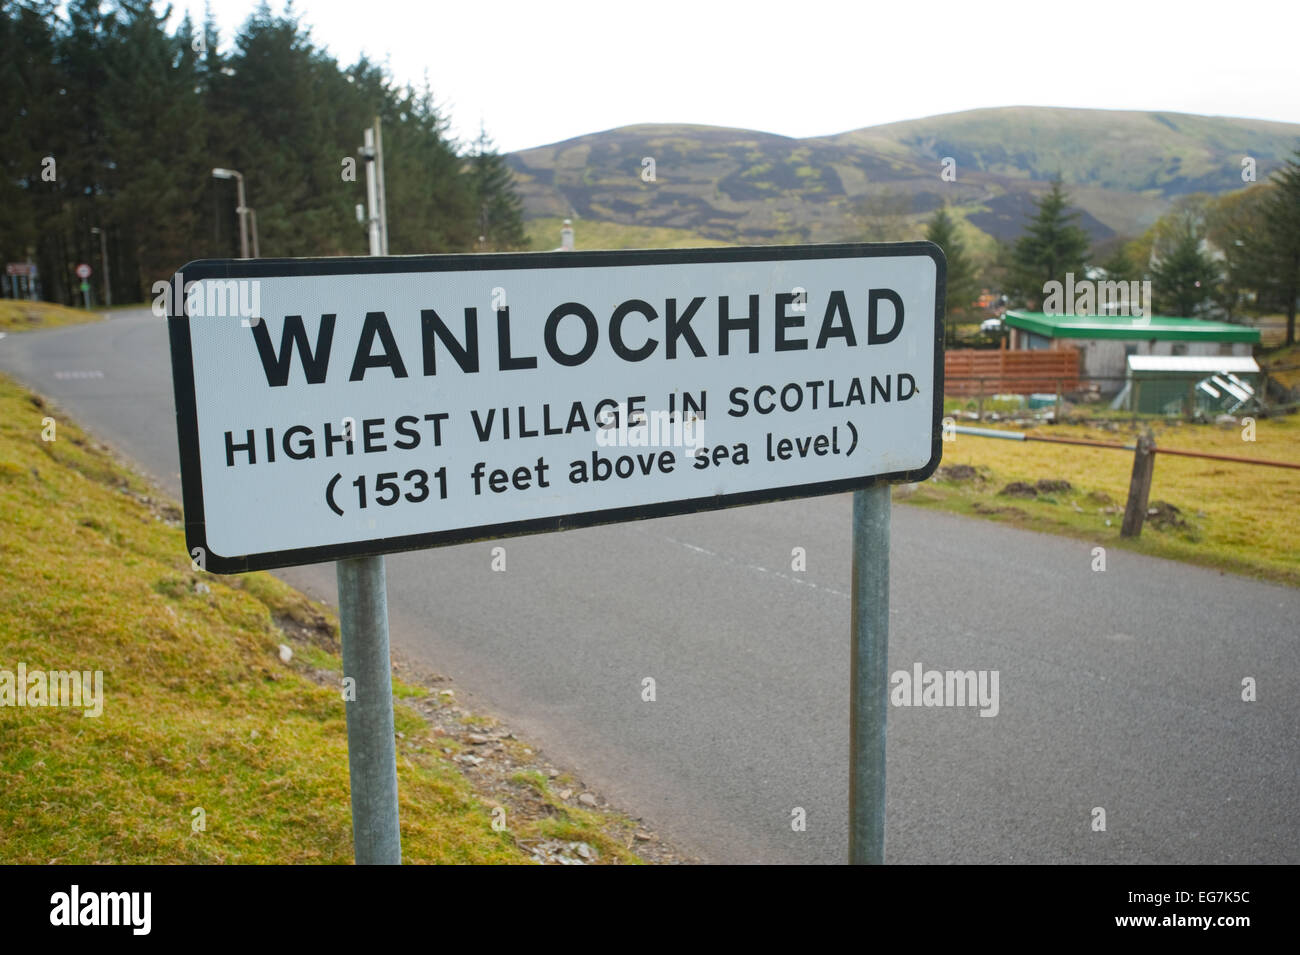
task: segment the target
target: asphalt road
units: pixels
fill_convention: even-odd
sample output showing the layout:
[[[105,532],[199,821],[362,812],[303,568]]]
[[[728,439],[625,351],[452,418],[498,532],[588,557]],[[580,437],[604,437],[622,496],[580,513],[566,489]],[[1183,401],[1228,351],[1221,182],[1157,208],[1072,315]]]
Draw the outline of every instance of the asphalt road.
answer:
[[[1093,572],[1090,544],[902,506],[893,508],[890,669],[968,669],[998,671],[998,713],[982,718],[976,708],[891,707],[889,728],[887,858],[891,862],[1300,863],[1300,667],[1300,591],[1111,549],[1105,572]],[[496,712],[592,785],[688,851],[716,862],[840,862],[846,853],[850,497],[832,497],[506,540],[507,570],[491,571],[491,542],[389,557],[391,636],[397,652],[455,678],[461,698]],[[0,368],[56,401],[84,425],[137,461],[179,499],[179,480],[165,323],[144,312],[118,313],[103,324],[10,335],[0,341]],[[333,566],[283,571],[283,577],[325,600],[334,598]],[[807,549],[807,572],[791,571],[793,547]],[[1244,677],[1257,680],[1257,702],[1240,699]],[[655,679],[657,700],[641,701],[642,679]],[[791,829],[796,806],[806,810],[806,832]],[[1105,809],[1105,831],[1093,831],[1094,807]]]

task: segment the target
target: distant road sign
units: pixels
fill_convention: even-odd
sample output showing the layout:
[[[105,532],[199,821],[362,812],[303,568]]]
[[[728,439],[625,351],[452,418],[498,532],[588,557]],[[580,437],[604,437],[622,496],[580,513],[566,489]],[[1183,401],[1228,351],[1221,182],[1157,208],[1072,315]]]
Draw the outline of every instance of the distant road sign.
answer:
[[[83,279],[88,279],[92,273],[91,267],[88,264],[82,263],[76,266],[75,272],[78,278]]]
[[[6,264],[6,274],[10,276],[26,276],[34,272],[34,267],[28,263],[22,262],[12,262]]]
[[[944,256],[930,243],[689,250],[192,262],[172,281],[169,321],[188,545],[202,550],[208,571],[238,572],[852,490],[882,481],[921,481],[938,466],[941,450]]]

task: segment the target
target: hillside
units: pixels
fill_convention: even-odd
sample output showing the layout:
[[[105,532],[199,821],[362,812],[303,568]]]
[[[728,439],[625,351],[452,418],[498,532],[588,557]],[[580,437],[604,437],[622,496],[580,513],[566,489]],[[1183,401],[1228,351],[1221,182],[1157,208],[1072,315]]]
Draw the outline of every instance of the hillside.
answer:
[[[797,139],[749,130],[683,125],[641,125],[618,128],[511,154],[508,158],[529,218],[570,216],[631,226],[681,229],[724,242],[757,243],[902,238],[945,201],[960,210],[971,224],[996,239],[1015,238],[1033,199],[1058,172],[1071,190],[1083,226],[1095,240],[1140,233],[1180,195],[1199,191],[1219,193],[1242,187],[1241,157],[1254,156],[1260,180],[1300,143],[1300,125],[1182,114],[1026,107],[969,111],[860,129],[830,136]],[[955,159],[955,182],[941,179],[943,158]],[[644,157],[654,158],[654,181],[642,179]]]

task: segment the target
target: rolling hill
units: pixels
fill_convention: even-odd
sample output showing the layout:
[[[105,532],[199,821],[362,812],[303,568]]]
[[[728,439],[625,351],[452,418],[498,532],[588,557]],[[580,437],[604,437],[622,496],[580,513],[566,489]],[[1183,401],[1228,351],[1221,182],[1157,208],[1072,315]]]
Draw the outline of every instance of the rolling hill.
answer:
[[[1018,235],[1033,200],[1060,173],[1080,214],[1079,224],[1097,241],[1141,233],[1180,195],[1196,192],[1222,193],[1242,187],[1242,157],[1254,157],[1260,181],[1300,144],[1300,125],[1173,113],[1017,107],[969,111],[871,127],[829,136],[797,139],[749,130],[683,125],[641,125],[618,128],[508,155],[528,218],[569,216],[628,226],[682,230],[710,240],[740,243],[809,242],[912,237],[932,211],[947,202],[985,235],[1008,240]],[[644,162],[647,157],[655,161],[651,180]]]

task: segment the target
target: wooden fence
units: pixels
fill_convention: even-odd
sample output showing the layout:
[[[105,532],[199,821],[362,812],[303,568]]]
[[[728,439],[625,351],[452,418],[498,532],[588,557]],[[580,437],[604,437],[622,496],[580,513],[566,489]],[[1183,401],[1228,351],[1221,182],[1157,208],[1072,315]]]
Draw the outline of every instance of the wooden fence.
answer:
[[[945,352],[945,393],[950,396],[965,396],[1001,394],[1051,393],[1078,390],[1080,355],[1079,350],[1067,348],[1048,350],[950,350]]]

